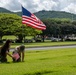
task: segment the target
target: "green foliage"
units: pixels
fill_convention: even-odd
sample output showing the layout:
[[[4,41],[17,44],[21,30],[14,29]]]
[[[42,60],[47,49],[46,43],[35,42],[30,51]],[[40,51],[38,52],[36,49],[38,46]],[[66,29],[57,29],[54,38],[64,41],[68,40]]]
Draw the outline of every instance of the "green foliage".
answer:
[[[1,13],[0,16],[0,28],[2,29],[0,34],[2,34],[0,36],[6,35],[10,35],[14,33],[14,31],[18,26],[21,22],[21,18],[17,15],[13,14],[11,14],[3,13],[5,14]]]
[[[76,33],[76,25],[74,20],[73,22],[69,19],[61,19],[55,18],[57,19],[53,19],[47,18],[49,19],[44,19],[42,20],[46,26],[47,27],[45,31],[44,32],[45,35],[49,35],[52,36],[52,35],[56,36],[60,35],[62,38],[63,34],[64,36],[69,35],[76,34],[75,31]]]
[[[12,16],[12,14],[8,15],[13,17],[14,18],[9,17],[9,21],[8,18],[5,18],[5,14],[4,16],[0,16],[0,23],[4,22],[3,23],[1,28],[0,26],[0,39],[3,35],[7,34],[10,35],[8,34],[13,34],[17,36],[22,39],[24,37],[28,35],[32,35],[35,36],[37,34],[42,34],[44,37],[44,35],[48,35],[52,36],[53,35],[57,37],[59,35],[61,36],[59,37],[65,38],[63,36],[74,34],[76,34],[76,20],[75,22],[76,18],[76,15],[74,14],[69,13],[65,12],[57,11],[43,11],[45,10],[34,13],[35,15],[41,19],[46,26],[47,27],[45,31],[40,31],[29,27],[25,25],[24,24],[22,28],[21,22],[21,18],[22,17],[17,16],[20,15],[21,16],[21,12],[17,12],[13,14],[18,14],[18,15],[16,15]],[[4,12],[4,10],[7,11],[10,13],[13,13],[11,12],[10,12],[9,11],[1,8],[1,9],[3,12],[2,15]],[[7,24],[11,25],[9,26],[5,25]],[[1,17],[4,17],[2,20]],[[4,21],[6,20],[7,22]],[[73,21],[72,19],[73,17]],[[10,31],[9,29],[10,27]]]
[[[35,35],[41,33],[41,31],[34,29],[30,27],[25,26],[27,25],[22,25],[22,22],[20,21],[22,21],[20,16],[19,16],[15,14],[1,13],[0,14],[0,36],[2,39],[2,36],[7,35],[14,35],[18,37],[18,38],[22,40],[23,38],[24,37],[28,35]]]

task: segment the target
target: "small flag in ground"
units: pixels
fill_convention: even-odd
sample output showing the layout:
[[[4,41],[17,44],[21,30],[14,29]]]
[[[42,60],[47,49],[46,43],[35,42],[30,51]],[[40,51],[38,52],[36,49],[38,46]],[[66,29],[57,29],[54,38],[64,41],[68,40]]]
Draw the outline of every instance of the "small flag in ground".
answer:
[[[33,14],[23,7],[22,8],[22,24],[25,24],[32,27],[33,28],[35,28],[41,30],[45,30],[46,28],[46,27],[40,19],[39,19]]]

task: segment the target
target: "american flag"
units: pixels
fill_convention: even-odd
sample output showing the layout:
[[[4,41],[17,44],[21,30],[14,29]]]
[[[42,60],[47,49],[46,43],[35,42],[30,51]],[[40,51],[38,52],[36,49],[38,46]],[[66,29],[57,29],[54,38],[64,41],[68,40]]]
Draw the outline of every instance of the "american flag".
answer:
[[[26,25],[31,27],[34,28],[41,30],[45,30],[46,28],[46,27],[40,19],[36,17],[33,13],[29,12],[28,10],[23,7],[22,8],[22,24],[26,24]]]

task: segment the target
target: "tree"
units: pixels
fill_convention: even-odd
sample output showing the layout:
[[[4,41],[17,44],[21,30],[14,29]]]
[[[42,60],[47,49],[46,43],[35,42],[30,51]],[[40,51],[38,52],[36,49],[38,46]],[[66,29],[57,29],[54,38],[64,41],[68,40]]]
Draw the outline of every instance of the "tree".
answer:
[[[1,38],[2,36],[7,35],[13,35],[14,31],[18,26],[20,23],[19,21],[21,21],[21,19],[18,15],[12,14],[11,14],[3,13],[5,14],[1,13],[0,16],[0,27],[1,31],[0,29],[1,33],[0,32],[1,36],[0,34]]]
[[[46,29],[44,32],[44,34],[48,35],[49,37],[49,35],[52,36],[53,35],[55,37],[60,36],[63,40],[65,36],[71,34],[69,35],[74,34],[76,33],[76,22],[73,22],[72,24],[71,20],[67,19],[58,19],[54,18],[56,19],[43,19],[43,21],[45,24],[47,28]]]
[[[24,40],[26,36],[31,36],[29,35],[33,36],[37,36],[36,35],[41,33],[41,30],[34,29],[30,27],[29,27],[26,25],[22,25],[22,26],[14,30],[14,35],[18,37],[18,38],[21,43],[24,37]]]
[[[25,25],[22,25],[22,22],[20,21],[22,21],[20,16],[19,16],[15,14],[11,14],[3,13],[5,14],[1,13],[0,16],[0,38],[2,38],[2,36],[7,35],[13,35],[17,36],[21,43],[23,39],[23,37],[24,37],[28,35],[35,35],[41,33],[41,31],[31,28]]]

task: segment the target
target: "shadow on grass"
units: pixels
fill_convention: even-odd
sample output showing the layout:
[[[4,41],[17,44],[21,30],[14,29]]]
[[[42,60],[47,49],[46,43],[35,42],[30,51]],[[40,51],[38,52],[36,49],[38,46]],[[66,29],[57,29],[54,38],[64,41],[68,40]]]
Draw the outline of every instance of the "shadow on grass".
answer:
[[[52,58],[40,58],[42,59],[38,59],[41,60],[47,60]]]
[[[67,55],[68,57],[72,57],[76,56],[76,55]]]
[[[51,58],[48,57],[46,58],[41,58],[38,60],[46,60],[55,59],[59,57],[49,57]]]
[[[40,72],[30,73],[23,74],[26,75],[41,75],[51,73],[57,72],[55,71],[44,71]]]
[[[27,53],[40,53],[44,51],[42,51],[27,51]]]
[[[0,64],[13,64],[24,63],[26,61],[20,62],[15,62],[11,61],[13,62],[0,62]]]
[[[74,68],[76,68],[76,66],[71,66]]]
[[[11,64],[11,62],[0,62],[0,64]]]

